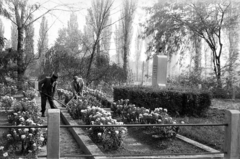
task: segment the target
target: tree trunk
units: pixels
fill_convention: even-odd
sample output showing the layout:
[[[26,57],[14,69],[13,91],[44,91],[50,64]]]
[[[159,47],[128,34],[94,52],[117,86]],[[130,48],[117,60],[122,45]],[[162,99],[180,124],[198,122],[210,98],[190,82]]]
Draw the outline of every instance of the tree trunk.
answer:
[[[220,59],[219,57],[216,57],[216,72],[217,84],[218,88],[222,88],[221,75]]]
[[[128,56],[127,50],[127,46],[125,45],[127,45],[125,42],[123,52],[124,53],[123,62],[124,77],[124,82],[127,82],[128,71],[127,68],[128,60],[127,56]]]
[[[26,68],[25,70],[24,59],[23,45],[24,39],[23,35],[24,33],[24,28],[22,27],[18,27],[18,37],[17,52],[18,52],[17,63],[18,69],[17,67],[18,80],[18,84],[17,86],[19,90],[22,90],[24,82],[24,75]]]

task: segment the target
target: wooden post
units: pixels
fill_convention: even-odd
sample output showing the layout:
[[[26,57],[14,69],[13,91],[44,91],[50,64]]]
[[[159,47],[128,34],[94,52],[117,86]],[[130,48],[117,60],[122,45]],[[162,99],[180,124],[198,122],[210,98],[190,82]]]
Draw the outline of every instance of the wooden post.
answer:
[[[239,155],[240,141],[239,137],[240,127],[240,112],[237,110],[228,110],[226,116],[227,121],[228,125],[225,130],[225,140],[224,151],[226,152],[224,155],[224,159],[239,159],[240,156]]]
[[[60,110],[58,109],[49,109],[48,112],[48,127],[47,150],[47,159],[56,159],[60,158],[60,124]]]

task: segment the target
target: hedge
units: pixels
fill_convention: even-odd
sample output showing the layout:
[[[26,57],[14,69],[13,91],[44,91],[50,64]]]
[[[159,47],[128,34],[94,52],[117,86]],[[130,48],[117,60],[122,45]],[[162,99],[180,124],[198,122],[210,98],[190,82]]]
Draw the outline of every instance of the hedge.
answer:
[[[206,92],[181,91],[177,90],[159,89],[157,90],[150,87],[137,87],[131,86],[133,87],[114,87],[114,93],[113,91],[114,101],[117,101],[121,99],[129,99],[129,102],[139,107],[143,107],[148,108],[152,110],[159,107],[166,108],[167,108],[170,114],[172,115],[176,115],[185,116],[183,115],[192,116],[202,116],[209,107],[210,107],[211,103],[211,98],[210,93]]]

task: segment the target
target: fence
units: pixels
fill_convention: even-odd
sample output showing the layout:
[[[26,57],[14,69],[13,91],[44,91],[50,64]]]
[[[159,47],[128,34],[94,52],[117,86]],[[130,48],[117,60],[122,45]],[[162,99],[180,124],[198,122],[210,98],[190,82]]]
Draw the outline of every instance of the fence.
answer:
[[[194,154],[160,154],[157,156],[162,156],[163,159],[165,155],[167,159],[171,155],[173,159],[182,158],[176,155],[191,155],[191,157],[184,157],[187,158],[201,159],[210,158],[215,159],[219,158],[230,159],[240,159],[239,153],[240,143],[240,112],[236,110],[228,110],[226,116],[226,123],[220,124],[177,124],[174,126],[225,126],[225,135],[224,152],[208,153]],[[137,154],[137,155],[83,155],[60,156],[60,128],[71,128],[76,127],[80,128],[87,127],[99,127],[100,125],[64,125],[60,125],[60,109],[48,109],[48,122],[47,126],[38,126],[41,128],[46,127],[48,128],[47,151],[47,156],[38,156],[41,157],[46,157],[49,159],[56,159],[62,157],[86,157],[95,158],[93,157],[102,158],[110,157],[112,158],[116,157],[137,156],[141,157],[142,155]],[[166,126],[173,126],[170,124],[143,124],[128,124],[123,126],[126,127],[138,127],[157,126],[161,127]],[[102,125],[100,126],[109,127],[122,127],[122,125]],[[0,126],[0,128],[13,127],[17,127],[15,126]],[[223,154],[223,157],[219,157],[219,154]],[[148,157],[151,158],[151,156]],[[30,126],[25,126],[28,127]]]

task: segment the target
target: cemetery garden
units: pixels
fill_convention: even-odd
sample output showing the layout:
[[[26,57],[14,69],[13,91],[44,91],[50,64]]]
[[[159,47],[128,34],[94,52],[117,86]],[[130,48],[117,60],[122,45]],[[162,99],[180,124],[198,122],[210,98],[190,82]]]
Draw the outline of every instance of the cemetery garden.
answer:
[[[127,0],[117,2],[113,0],[92,0],[88,2],[79,0],[48,0],[44,2],[36,0],[0,0],[0,159],[65,158],[83,159],[88,158],[106,158],[131,159],[135,158],[208,159],[240,159],[240,94],[239,31],[240,3],[236,0],[217,1],[213,0],[176,0],[161,1]],[[42,107],[44,93],[39,83],[43,84],[53,96],[45,95],[53,100],[54,106],[48,102],[46,113]],[[76,77],[82,80],[83,88],[82,92],[73,92],[81,86],[72,84]],[[41,82],[44,78],[48,80],[48,84]],[[54,79],[44,77],[55,75]]]

